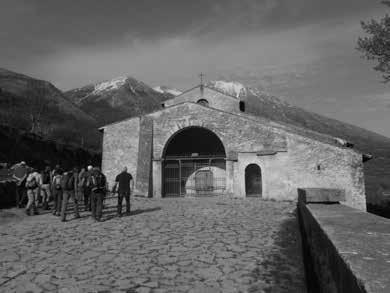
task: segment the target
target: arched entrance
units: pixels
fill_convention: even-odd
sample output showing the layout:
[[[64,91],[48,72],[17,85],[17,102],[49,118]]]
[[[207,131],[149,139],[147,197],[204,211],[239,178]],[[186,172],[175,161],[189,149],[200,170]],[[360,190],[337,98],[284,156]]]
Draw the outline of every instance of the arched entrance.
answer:
[[[189,194],[194,195],[203,195],[224,193],[226,186],[226,155],[224,146],[218,136],[208,129],[201,127],[189,127],[181,130],[173,135],[166,144],[163,154],[162,186],[163,196],[184,196]]]
[[[245,172],[245,186],[246,196],[262,197],[262,179],[261,168],[256,164],[250,164],[246,167]]]

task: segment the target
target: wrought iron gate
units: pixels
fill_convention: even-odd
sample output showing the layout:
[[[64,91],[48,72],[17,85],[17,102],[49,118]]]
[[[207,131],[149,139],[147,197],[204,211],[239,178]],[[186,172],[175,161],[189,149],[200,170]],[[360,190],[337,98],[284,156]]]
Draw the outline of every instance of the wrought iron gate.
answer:
[[[164,196],[183,196],[187,194],[196,195],[202,195],[220,193],[224,193],[226,186],[226,177],[224,172],[215,172],[216,169],[225,170],[225,158],[178,158],[172,159],[170,158],[165,160],[163,164],[163,184]]]

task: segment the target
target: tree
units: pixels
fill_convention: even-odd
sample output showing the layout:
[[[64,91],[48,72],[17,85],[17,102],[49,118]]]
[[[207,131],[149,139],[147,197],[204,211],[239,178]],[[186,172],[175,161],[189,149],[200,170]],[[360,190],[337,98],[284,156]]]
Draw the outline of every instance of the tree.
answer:
[[[47,98],[48,92],[42,83],[38,81],[31,81],[28,88],[27,93],[27,105],[26,109],[28,113],[30,121],[30,132],[46,136],[50,132],[51,128],[50,122],[46,119],[44,117],[49,111],[52,101]]]
[[[381,72],[385,83],[386,82],[390,81],[390,17],[387,13],[385,16],[378,21],[373,19],[367,22],[362,21],[361,25],[363,29],[368,36],[360,37],[359,38],[357,43],[358,45],[357,49],[362,52],[364,57],[369,60],[373,60],[377,61],[377,65],[373,68],[377,71]],[[381,2],[385,5],[390,6],[390,0]]]

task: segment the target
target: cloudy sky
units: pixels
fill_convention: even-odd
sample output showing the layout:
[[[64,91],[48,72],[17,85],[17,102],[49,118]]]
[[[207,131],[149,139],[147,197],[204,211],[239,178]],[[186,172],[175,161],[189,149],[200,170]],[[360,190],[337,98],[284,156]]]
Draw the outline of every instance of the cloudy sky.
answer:
[[[376,0],[161,0],[0,0],[0,67],[9,69],[53,82],[60,89],[65,90],[122,75],[130,75],[151,85],[168,85],[183,90],[198,83],[198,73],[203,72],[209,80],[223,79],[240,81],[278,96],[294,105],[373,130],[390,137],[390,84],[383,84],[379,73],[371,69],[375,65],[363,59],[355,49],[358,36],[362,34],[359,21],[379,17],[387,12],[388,8]]]

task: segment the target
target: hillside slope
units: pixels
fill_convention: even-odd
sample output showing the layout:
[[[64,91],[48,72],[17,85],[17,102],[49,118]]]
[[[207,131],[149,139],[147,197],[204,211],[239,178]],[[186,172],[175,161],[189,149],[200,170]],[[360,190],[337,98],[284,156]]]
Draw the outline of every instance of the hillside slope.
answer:
[[[84,111],[92,116],[102,125],[130,117],[144,114],[160,108],[163,101],[173,97],[169,92],[157,91],[144,83],[130,77],[119,77],[111,80],[85,86],[65,92],[66,97],[75,103]]]
[[[83,111],[76,105],[67,99],[62,92],[48,81],[40,80],[4,69],[0,69],[0,124],[26,130],[51,140],[58,140],[59,142],[81,144],[96,149],[99,144],[99,134],[97,130],[97,123],[95,119]]]

